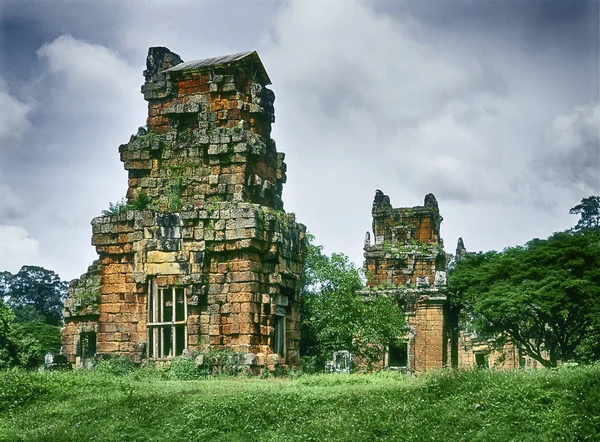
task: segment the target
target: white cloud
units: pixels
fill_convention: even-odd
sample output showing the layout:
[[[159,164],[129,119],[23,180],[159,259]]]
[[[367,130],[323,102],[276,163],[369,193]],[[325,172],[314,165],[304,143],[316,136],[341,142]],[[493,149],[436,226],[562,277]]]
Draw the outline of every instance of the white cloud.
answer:
[[[141,69],[131,67],[115,50],[66,35],[62,35],[40,47],[38,51],[41,71],[30,90],[37,107],[31,112],[36,121],[35,129],[25,140],[22,155],[0,155],[0,172],[4,185],[0,190],[7,195],[0,203],[0,223],[11,224],[10,220],[19,214],[19,222],[39,243],[39,255],[57,269],[63,278],[71,278],[81,274],[96,256],[90,244],[91,229],[89,223],[111,201],[115,201],[124,195],[127,187],[127,176],[119,159],[118,146],[128,141],[131,134],[137,132],[137,127],[145,124],[146,105],[139,90],[143,79]],[[19,254],[20,244],[13,240],[6,247],[11,247],[13,254]]]
[[[118,8],[122,21],[114,33],[122,48],[143,63],[149,46],[165,46],[180,55],[186,61],[257,49],[256,42],[265,29],[272,24],[273,16],[284,2],[277,0],[259,0],[228,2],[217,0],[174,0],[148,2],[141,8],[137,2],[119,2]]]
[[[115,111],[115,104],[124,105],[128,109],[134,108],[132,102],[139,97],[139,87],[144,79],[137,69],[131,67],[118,53],[102,45],[89,43],[80,39],[76,39],[69,35],[62,35],[51,42],[43,45],[37,52],[38,57],[46,63],[46,72],[50,75],[49,82],[54,81],[51,90],[55,104],[61,104],[61,110],[73,114],[79,114],[84,113],[98,118]]]
[[[275,86],[277,122],[273,130],[280,149],[287,153],[288,181],[284,190],[286,209],[298,212],[298,217],[330,251],[344,251],[358,264],[362,263],[362,233],[371,227],[370,207],[376,187],[389,194],[395,207],[422,204],[425,193],[432,192],[437,196],[444,217],[443,234],[451,251],[459,234],[463,236],[472,249],[498,248],[528,240],[533,235],[542,236],[568,226],[568,209],[577,198],[535,178],[528,165],[537,155],[546,119],[571,98],[571,91],[555,92],[565,73],[562,66],[548,74],[547,64],[555,58],[540,53],[534,61],[508,38],[498,45],[493,38],[482,40],[467,32],[444,39],[444,30],[430,28],[408,14],[393,15],[374,11],[372,2],[331,0],[326,2],[300,0],[288,2],[277,17],[273,31],[265,38],[260,54]]]
[[[39,242],[30,236],[26,229],[20,226],[8,225],[0,225],[0,270],[7,270],[14,274],[24,265],[29,265],[38,264],[40,259],[39,254]]]

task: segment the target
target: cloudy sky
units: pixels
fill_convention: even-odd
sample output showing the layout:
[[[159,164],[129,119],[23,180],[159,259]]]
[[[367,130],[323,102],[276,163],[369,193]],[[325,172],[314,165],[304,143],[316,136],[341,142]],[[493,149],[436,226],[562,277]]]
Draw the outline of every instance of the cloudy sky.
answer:
[[[578,219],[567,212],[584,197],[600,193],[599,14],[597,0],[353,0],[125,1],[0,0],[0,269],[15,272],[23,265],[40,265],[55,270],[64,280],[79,276],[96,256],[91,244],[91,219],[125,194],[127,182],[117,149],[146,121],[146,103],[139,92],[148,46],[167,46],[186,61],[256,49],[273,82],[277,120],[273,133],[280,151],[287,153],[288,181],[284,188],[285,209],[295,213],[329,252],[344,252],[361,266],[364,233],[371,228],[371,205],[376,189],[383,189],[395,207],[421,205],[426,193],[435,193],[444,218],[441,232],[450,253],[461,235],[468,250],[500,249],[573,226]]]

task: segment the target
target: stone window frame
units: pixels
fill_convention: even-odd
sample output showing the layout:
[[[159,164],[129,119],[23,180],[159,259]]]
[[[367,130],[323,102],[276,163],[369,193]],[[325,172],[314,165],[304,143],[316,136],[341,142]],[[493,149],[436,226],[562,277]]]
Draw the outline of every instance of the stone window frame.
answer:
[[[286,344],[286,312],[284,307],[277,306],[275,314],[273,316],[274,319],[272,345],[272,351],[282,356],[285,356]]]
[[[187,303],[187,287],[175,285],[159,287],[154,278],[149,282],[147,302],[147,349],[148,357],[152,359],[169,359],[181,355],[188,347],[188,323],[189,311]],[[178,328],[183,328],[183,346],[180,353],[177,352],[178,340],[177,332]],[[183,302],[183,318],[178,318],[178,313],[177,304],[180,298]],[[170,318],[165,318],[165,307],[171,307]],[[165,348],[165,338],[169,341],[168,346]],[[166,348],[171,351],[165,354]],[[169,297],[171,305],[168,305]],[[181,297],[177,296],[181,293]],[[169,329],[169,333],[165,332]]]
[[[79,338],[78,344],[77,353],[81,359],[90,359],[94,358],[97,352],[97,333],[94,331],[90,331],[88,332],[81,332]],[[93,348],[93,352],[91,351]]]
[[[489,353],[486,351],[474,351],[474,367],[478,369],[487,368],[489,368]]]
[[[399,369],[404,369],[404,368],[408,369],[410,365],[410,344],[409,339],[401,339],[400,345],[392,347],[392,346],[388,347],[387,352],[387,364],[388,368]],[[400,346],[404,350],[406,363],[403,365],[397,365],[392,362],[393,357],[392,354],[395,348],[396,349],[400,350]]]

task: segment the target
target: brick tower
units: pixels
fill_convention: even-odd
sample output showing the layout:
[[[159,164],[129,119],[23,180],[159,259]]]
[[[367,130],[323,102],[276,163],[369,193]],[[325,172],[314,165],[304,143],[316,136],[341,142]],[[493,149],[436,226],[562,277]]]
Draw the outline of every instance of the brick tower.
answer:
[[[81,279],[73,281],[66,301],[62,351],[72,363],[114,354],[126,355],[138,362],[145,358],[164,360],[191,350],[203,351],[216,348],[230,348],[246,354],[246,364],[254,368],[264,365],[273,370],[278,364],[297,365],[299,361],[298,287],[305,247],[305,227],[283,211],[282,188],[286,179],[284,153],[278,153],[270,134],[274,117],[274,93],[266,87],[270,81],[256,51],[183,63],[178,55],[162,47],[149,48],[142,92],[149,105],[147,128],[140,128],[128,143],[118,148],[128,176],[127,210],[119,214],[94,218],[92,242],[100,258]]]
[[[425,198],[424,205],[410,208],[392,208],[389,197],[377,189],[372,208],[374,244],[371,243],[370,232],[366,234],[364,250],[365,261],[364,266],[368,278],[367,289],[363,293],[369,296],[390,296],[396,299],[400,308],[406,311],[410,331],[406,337],[406,345],[399,348],[391,348],[383,364],[390,367],[404,368],[417,373],[444,366],[446,359],[444,309],[446,302],[445,288],[446,284],[446,258],[440,233],[440,224],[442,220],[434,194],[428,194]]]

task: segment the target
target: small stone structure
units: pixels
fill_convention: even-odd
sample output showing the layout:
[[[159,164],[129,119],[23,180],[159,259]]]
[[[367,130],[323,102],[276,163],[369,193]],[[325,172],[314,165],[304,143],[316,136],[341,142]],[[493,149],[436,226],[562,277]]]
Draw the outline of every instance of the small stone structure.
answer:
[[[398,348],[391,348],[382,365],[386,367],[404,368],[417,373],[444,366],[446,362],[447,352],[445,323],[446,287],[446,258],[440,233],[440,224],[442,220],[434,194],[428,194],[425,198],[424,205],[410,208],[393,208],[387,195],[377,189],[372,208],[374,242],[372,242],[370,232],[366,234],[364,249],[365,262],[364,266],[367,277],[367,289],[362,292],[365,298],[376,296],[389,296],[397,300],[399,307],[406,312],[410,331],[406,337],[406,345]]]
[[[61,353],[67,356],[69,362],[77,366],[85,366],[95,359],[98,328],[99,309],[102,267],[97,259],[80,278],[73,280],[69,283],[68,296],[64,303],[63,314],[65,322],[62,332],[62,346]]]
[[[351,353],[347,350],[339,350],[333,352],[332,356],[332,360],[325,363],[325,373],[331,373],[346,374],[350,373],[353,358]]]
[[[228,348],[247,354],[249,364],[255,367],[298,366],[299,322],[298,297],[299,281],[306,244],[304,226],[295,222],[295,216],[283,212],[282,189],[286,180],[284,154],[277,152],[274,140],[270,136],[274,115],[274,94],[267,86],[270,80],[256,52],[249,52],[184,63],[178,55],[162,47],[149,48],[142,92],[149,105],[147,129],[143,128],[118,150],[129,175],[127,197],[129,210],[119,214],[94,218],[92,242],[100,258],[81,279],[72,281],[66,303],[62,351],[72,363],[80,363],[87,358],[119,355],[131,357],[136,363],[145,359],[166,360],[187,350],[195,351]]]

